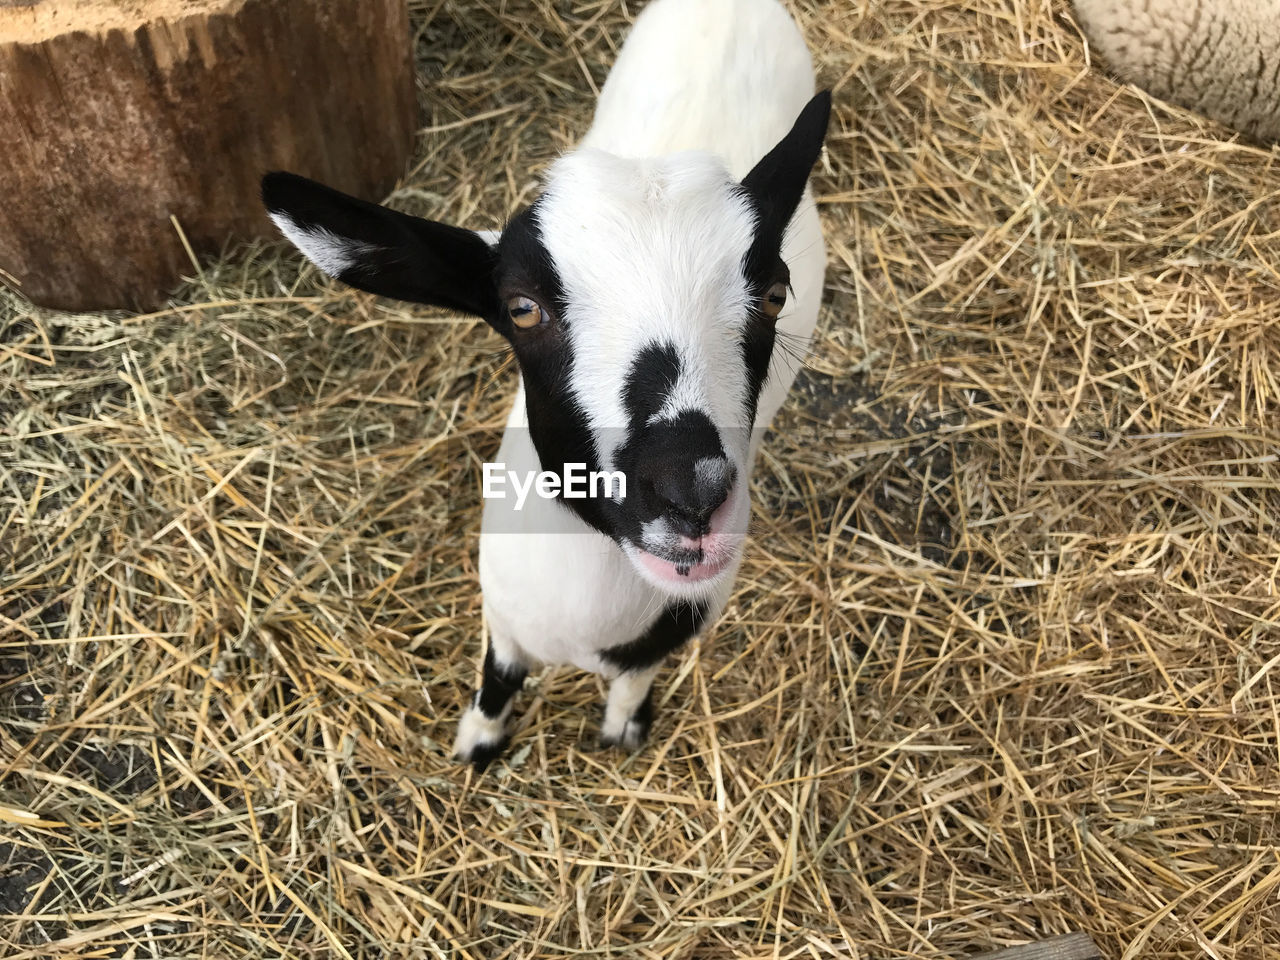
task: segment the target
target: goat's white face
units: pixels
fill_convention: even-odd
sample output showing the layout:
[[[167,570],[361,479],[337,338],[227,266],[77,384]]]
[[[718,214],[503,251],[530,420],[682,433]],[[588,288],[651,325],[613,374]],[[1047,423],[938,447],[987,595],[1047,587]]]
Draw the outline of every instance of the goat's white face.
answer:
[[[544,470],[562,473],[567,463],[626,475],[626,498],[561,500],[588,524],[618,542],[644,577],[675,596],[698,597],[735,569],[749,510],[746,486],[755,409],[774,346],[774,324],[786,294],[787,270],[778,253],[825,132],[830,96],[822,93],[805,108],[792,131],[740,184],[709,154],[689,153],[648,160],[626,159],[594,150],[580,150],[554,163],[542,197],[512,218],[495,243],[469,231],[395,213],[292,175],[271,173],[264,181],[264,200],[273,219],[296,245],[324,270],[357,287],[397,298],[451,307],[482,316],[511,342],[523,375],[530,433]]]
[[[632,419],[625,397],[628,380],[649,351],[670,354],[679,371],[650,415],[669,418],[683,409],[703,410],[718,427],[742,429],[750,392],[739,344],[754,305],[743,267],[754,238],[756,213],[717,157],[692,152],[654,160],[623,159],[591,149],[565,156],[552,167],[545,191],[533,214],[562,290],[568,342],[573,352],[572,387],[597,436],[605,463]]]
[[[755,237],[758,214],[718,158],[696,152],[649,160],[624,159],[589,149],[564,157],[554,165],[532,218],[558,280],[560,305],[550,322],[561,324],[556,352],[572,358],[563,388],[581,411],[602,468],[620,471],[628,478],[628,497],[609,512],[611,531],[646,577],[671,591],[698,592],[729,568],[740,546],[750,506],[745,493],[752,419],[760,384],[753,382],[743,344],[747,326],[760,321],[744,266]]]

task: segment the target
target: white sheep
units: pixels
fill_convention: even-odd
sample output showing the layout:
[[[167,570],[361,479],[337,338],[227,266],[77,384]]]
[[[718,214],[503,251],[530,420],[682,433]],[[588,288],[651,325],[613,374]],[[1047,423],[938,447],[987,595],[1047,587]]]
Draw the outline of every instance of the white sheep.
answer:
[[[1092,46],[1120,77],[1164,99],[1199,112],[1258,141],[1280,141],[1280,0],[1075,0],[1077,17]]]
[[[482,770],[504,747],[513,697],[534,664],[571,664],[610,678],[601,743],[635,748],[643,742],[651,722],[651,686],[663,659],[721,614],[740,564],[749,511],[748,480],[759,439],[783,401],[797,370],[780,343],[805,344],[814,327],[823,287],[825,247],[806,179],[821,150],[830,108],[830,93],[814,94],[814,70],[800,32],[778,0],[654,0],[638,18],[601,93],[593,124],[580,147],[552,164],[541,196],[497,234],[478,233],[397,213],[289,174],[267,175],[263,202],[284,234],[325,272],[366,291],[475,313],[511,342],[522,378],[490,480],[550,473],[561,479],[574,463],[622,481],[579,498],[572,488],[551,497],[485,499],[479,565],[489,637],[480,690],[460,721],[454,754]]]

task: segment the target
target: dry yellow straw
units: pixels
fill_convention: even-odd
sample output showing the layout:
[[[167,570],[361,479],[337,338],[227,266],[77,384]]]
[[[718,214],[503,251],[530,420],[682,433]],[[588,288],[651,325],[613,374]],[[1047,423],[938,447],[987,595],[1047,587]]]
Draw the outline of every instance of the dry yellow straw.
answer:
[[[140,317],[52,314],[9,296],[0,307],[0,950],[8,957],[697,958],[956,958],[1081,929],[1113,960],[1274,959],[1280,876],[1280,464],[1280,155],[1222,140],[1220,130],[1086,70],[1084,44],[1063,0],[833,0],[795,6],[837,110],[815,183],[831,249],[827,299],[811,363],[761,455],[752,538],[738,592],[719,627],[660,676],[653,741],[634,757],[592,751],[601,695],[596,679],[568,670],[531,681],[508,757],[480,779],[446,759],[455,719],[474,681],[483,628],[475,565],[479,462],[492,456],[515,382],[498,338],[479,324],[375,299],[327,282],[280,245],[230,253],[163,311]],[[538,172],[585,130],[594,96],[637,4],[412,0],[426,129],[411,173],[393,204],[486,229],[535,195]]]

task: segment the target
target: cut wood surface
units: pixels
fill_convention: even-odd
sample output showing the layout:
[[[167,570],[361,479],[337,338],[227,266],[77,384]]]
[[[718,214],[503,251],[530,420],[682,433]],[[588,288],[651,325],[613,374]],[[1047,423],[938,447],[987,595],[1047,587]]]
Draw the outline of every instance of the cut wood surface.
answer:
[[[0,5],[0,141],[6,145],[0,164],[0,267],[26,296],[41,304],[70,309],[155,306],[183,273],[192,273],[191,261],[170,218],[175,217],[196,254],[216,252],[229,240],[274,235],[258,201],[258,179],[267,168],[291,168],[367,198],[380,198],[404,171],[416,120],[406,5],[397,0],[38,0],[18,6]]]
[[[1001,949],[978,956],[973,960],[1101,960],[1101,953],[1086,933],[1075,932],[1045,940]]]

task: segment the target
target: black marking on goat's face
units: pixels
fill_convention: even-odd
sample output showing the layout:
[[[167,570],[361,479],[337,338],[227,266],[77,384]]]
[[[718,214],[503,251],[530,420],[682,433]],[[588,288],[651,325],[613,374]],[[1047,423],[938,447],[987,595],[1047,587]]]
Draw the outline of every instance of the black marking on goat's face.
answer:
[[[628,419],[624,442],[615,450],[613,464],[629,478],[628,497],[620,508],[619,531],[635,547],[662,555],[684,567],[701,561],[700,547],[688,545],[710,532],[710,518],[726,499],[738,473],[725,451],[719,430],[703,410],[685,408],[662,416],[682,372],[677,348],[671,344],[654,344],[642,349],[633,361],[627,377],[624,402]]]
[[[624,547],[655,583],[716,578],[733,565],[747,511],[744,487],[755,414],[775,345],[774,321],[760,305],[772,286],[787,279],[779,251],[821,146],[830,106],[829,94],[818,94],[802,111],[792,129],[738,184],[715,156],[694,152],[641,160],[581,148],[554,163],[544,193],[533,206],[513,217],[495,244],[471,231],[398,213],[289,174],[270,174],[263,180],[263,200],[272,217],[290,239],[329,274],[376,294],[457,309],[483,317],[513,345],[525,384],[530,432],[543,469],[562,473],[569,462],[596,471],[629,467],[639,478],[638,493],[618,502],[587,497],[560,502]],[[702,535],[714,522],[720,500],[719,535]]]
[[[514,325],[503,307],[490,322],[513,346],[524,382],[529,429],[542,469],[564,476],[566,464],[584,464],[587,471],[600,471],[599,459],[588,418],[571,385],[575,349],[568,334],[571,311],[556,267],[542,240],[536,203],[510,219],[496,246],[495,282],[500,305],[515,297],[527,297],[537,302],[544,312],[545,322],[525,330]],[[587,498],[559,501],[599,532],[614,537],[613,505],[609,500]]]
[[[553,176],[547,194],[511,221],[495,246],[497,301],[514,303],[525,317],[525,297],[539,304],[542,323],[516,326],[500,307],[493,326],[513,344],[525,385],[529,430],[543,470],[562,474],[566,463],[583,463],[588,471],[619,471],[627,477],[627,496],[616,500],[560,497],[560,504],[612,539],[657,556],[687,575],[710,559],[700,542],[711,531],[712,517],[745,471],[754,407],[764,375],[751,373],[742,340],[757,311],[752,310],[741,267],[754,238],[750,199],[710,156],[668,161],[652,171],[639,161],[594,155],[571,162],[570,176]],[[745,497],[735,501],[738,522],[745,522]],[[728,550],[719,538],[716,561]]]
[[[700,547],[687,541],[697,541],[711,532],[713,514],[725,502],[737,476],[737,469],[726,454],[715,426],[701,410],[684,410],[675,416],[642,425],[628,433],[627,441],[615,452],[615,464],[628,478],[628,498],[621,504],[620,531],[632,544],[680,565],[701,562]]]
[[[636,430],[659,412],[676,384],[681,368],[678,352],[674,344],[650,344],[643,348],[632,362],[625,381],[624,403],[629,429]]]
[[[627,478],[627,497],[616,500],[561,498],[561,504],[625,547],[649,577],[679,595],[692,595],[734,564],[749,512],[743,484],[749,461],[755,414],[774,350],[777,309],[769,310],[764,298],[789,276],[780,255],[785,225],[747,184],[735,183],[716,160],[701,155],[639,162],[586,151],[560,160],[553,169],[546,193],[528,210],[513,219],[496,246],[498,301],[528,297],[541,305],[544,321],[525,330],[500,315],[495,325],[512,343],[525,379],[529,427],[544,471],[562,472],[565,463],[584,463],[588,470],[621,471]]]
[[[757,234],[757,239],[744,265],[744,273],[747,278],[753,307],[741,336],[741,350],[747,378],[746,408],[748,421],[754,423],[758,402],[767,377],[776,339],[776,318],[768,316],[760,306],[773,285],[789,283],[789,272],[780,255],[781,239],[762,242],[761,234]],[[753,262],[758,258],[760,263]]]
[[[497,293],[496,299],[502,303],[513,297],[522,296],[534,299],[548,314],[548,322],[542,326],[554,325],[556,320],[563,317],[567,305],[561,279],[549,252],[543,242],[537,218],[539,200],[512,217],[503,231],[495,247],[496,260],[493,278]],[[539,328],[532,328],[529,334],[515,327],[501,310],[493,326],[510,339],[518,354],[523,346],[538,343],[537,334],[547,332]]]

